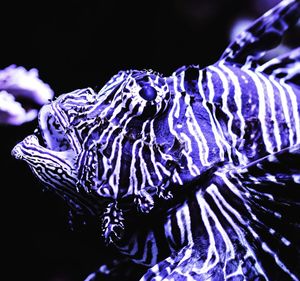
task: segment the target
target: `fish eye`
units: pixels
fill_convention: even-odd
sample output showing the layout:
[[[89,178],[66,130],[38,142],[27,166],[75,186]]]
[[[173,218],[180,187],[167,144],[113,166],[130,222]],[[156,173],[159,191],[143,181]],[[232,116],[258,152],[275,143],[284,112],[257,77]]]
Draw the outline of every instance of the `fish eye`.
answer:
[[[166,79],[156,75],[149,71],[132,71],[132,75],[124,79],[122,86],[118,92],[121,99],[121,106],[126,110],[130,111],[132,115],[139,116],[139,118],[148,118],[156,116],[164,112],[167,108],[169,104],[170,98],[170,94],[168,85]]]
[[[157,96],[157,92],[155,88],[149,85],[146,85],[144,86],[140,89],[139,94],[142,98],[148,101],[153,101]]]

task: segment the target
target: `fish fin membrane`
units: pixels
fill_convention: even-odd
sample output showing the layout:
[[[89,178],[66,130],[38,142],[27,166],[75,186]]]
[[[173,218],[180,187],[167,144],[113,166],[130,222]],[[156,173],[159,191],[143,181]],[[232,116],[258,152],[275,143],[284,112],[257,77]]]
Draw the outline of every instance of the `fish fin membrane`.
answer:
[[[264,55],[266,51],[274,48],[278,46],[287,30],[296,24],[300,16],[300,0],[283,0],[275,7],[267,12],[259,18],[248,28],[237,36],[235,40],[231,42],[222,55],[221,59],[234,64],[247,65],[251,66]]]
[[[286,83],[292,83],[300,87],[300,47],[289,52],[271,60],[265,63],[257,69],[257,70],[262,72],[277,79],[283,80]]]
[[[192,230],[193,240],[178,251],[174,251],[171,255],[148,270],[140,280],[242,280],[300,280],[300,269],[299,265],[300,255],[300,165],[300,144],[268,156],[241,168],[220,168],[206,182],[202,181],[201,192],[195,192],[199,207],[195,208],[195,199],[188,199],[189,205],[194,207],[189,212],[198,212],[191,217],[191,221],[197,219],[193,225],[183,221],[179,222],[189,228],[199,226],[201,230]]]
[[[242,280],[255,280],[266,281],[264,275],[259,273],[256,267],[257,262],[252,257],[248,257],[244,259],[234,258],[229,258],[225,260],[216,260],[213,254],[210,258],[206,253],[207,248],[203,248],[203,245],[199,244],[199,240],[194,242],[196,243],[187,245],[177,252],[173,252],[171,255],[154,266],[147,271],[140,281],[163,280],[209,280],[222,281],[229,280],[227,281]]]
[[[247,222],[246,226],[243,230],[247,241],[266,274],[272,280],[300,280],[300,268],[299,264],[300,256],[300,151],[300,144],[275,153],[253,163],[248,166],[227,175],[231,182],[237,181],[235,185],[239,190],[244,200],[244,205],[245,211],[240,210],[240,214],[244,214]]]

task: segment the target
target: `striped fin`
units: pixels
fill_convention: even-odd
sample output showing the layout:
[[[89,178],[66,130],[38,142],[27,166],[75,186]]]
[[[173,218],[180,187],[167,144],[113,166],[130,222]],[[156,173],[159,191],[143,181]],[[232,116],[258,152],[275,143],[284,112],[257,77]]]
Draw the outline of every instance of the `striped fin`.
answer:
[[[299,47],[286,54],[284,54],[265,63],[261,66],[257,68],[257,70],[273,76],[274,78],[281,79],[285,82],[288,83],[292,83],[297,85],[300,86],[300,47]]]
[[[253,237],[252,247],[261,264],[270,280],[298,280],[300,279],[300,269],[299,265],[300,255],[300,185],[300,144],[294,146],[280,151],[252,164],[247,167],[231,173],[231,177],[236,179],[236,181],[241,183],[241,191],[245,200],[245,206],[251,215],[250,221],[251,229],[248,235]]]
[[[224,170],[223,168],[216,171],[212,179],[208,181],[206,191],[199,196],[199,206],[206,215],[202,215],[203,222],[208,234],[208,238],[198,237],[193,237],[193,242],[188,244],[179,251],[172,254],[148,270],[141,280],[251,280],[300,280],[299,262],[300,258],[300,245],[299,241],[300,233],[299,217],[300,211],[300,144],[274,153],[243,168]],[[225,220],[230,227],[226,228]],[[221,232],[222,228],[226,233]]]
[[[247,29],[238,36],[226,49],[221,58],[229,62],[245,65],[251,65],[253,61],[262,57],[266,51],[274,48],[279,45],[285,32],[292,26],[296,24],[300,14],[300,0],[284,0],[260,17]]]
[[[214,265],[207,270],[201,270],[206,259],[205,254],[206,249],[203,249],[203,245],[196,240],[195,244],[190,244],[184,247],[177,253],[175,253],[157,264],[147,271],[145,275],[139,281],[165,280],[193,280],[225,281],[255,280],[264,281],[267,279],[257,271],[257,262],[250,256],[240,260],[234,258],[228,259],[225,263],[213,261]],[[242,245],[237,242],[236,251],[241,251],[241,254],[244,254],[245,250]],[[215,259],[214,255],[211,259]]]

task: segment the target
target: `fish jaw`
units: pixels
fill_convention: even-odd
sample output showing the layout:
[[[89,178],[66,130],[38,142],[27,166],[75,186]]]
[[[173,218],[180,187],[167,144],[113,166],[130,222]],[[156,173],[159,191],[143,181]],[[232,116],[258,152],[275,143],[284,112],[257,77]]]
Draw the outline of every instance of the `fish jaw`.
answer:
[[[37,136],[35,135],[28,135],[24,140],[19,143],[13,148],[11,153],[14,158],[25,161],[29,166],[32,171],[39,180],[47,187],[51,187],[55,190],[59,190],[66,187],[72,188],[76,191],[77,175],[76,170],[74,167],[74,162],[75,154],[71,149],[63,151],[55,151],[47,148],[41,145]]]

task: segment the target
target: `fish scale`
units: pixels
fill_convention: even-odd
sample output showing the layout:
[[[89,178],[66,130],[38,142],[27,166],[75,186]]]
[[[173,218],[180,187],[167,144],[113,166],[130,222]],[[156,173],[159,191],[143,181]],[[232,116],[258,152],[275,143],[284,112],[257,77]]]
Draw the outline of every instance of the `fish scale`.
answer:
[[[300,170],[298,165],[300,153],[300,48],[266,62],[260,62],[264,54],[279,44],[283,36],[297,21],[300,15],[300,0],[284,0],[257,20],[228,46],[217,62],[204,68],[195,65],[183,66],[167,77],[152,70],[131,70],[121,71],[111,78],[98,93],[90,87],[64,94],[41,109],[39,116],[39,130],[42,140],[33,135],[16,145],[12,151],[13,156],[26,162],[42,183],[59,194],[80,213],[91,214],[99,220],[100,232],[106,242],[111,244],[134,263],[143,265],[149,268],[140,280],[299,280],[300,270],[297,264],[299,257]],[[119,262],[112,261],[116,265],[110,270],[122,277],[123,272]],[[96,274],[91,274],[86,280],[96,280]],[[101,266],[97,275],[101,275]]]

